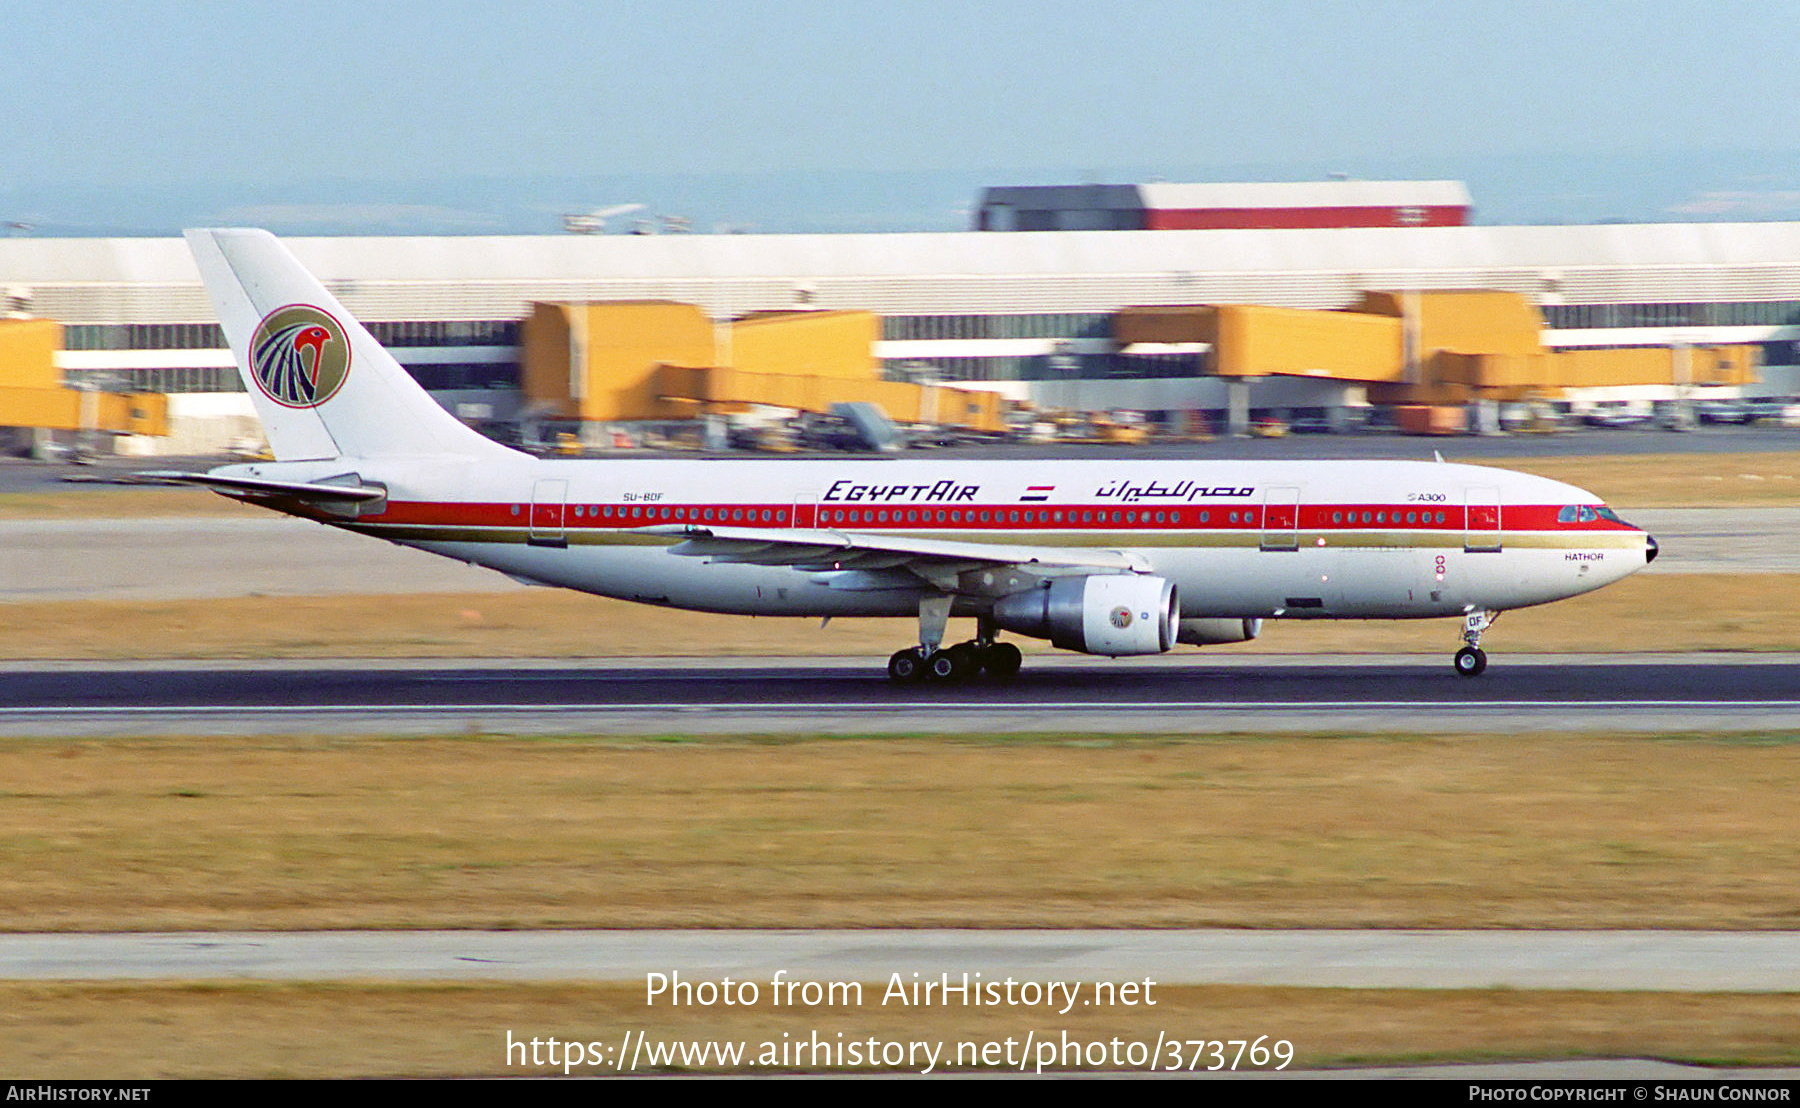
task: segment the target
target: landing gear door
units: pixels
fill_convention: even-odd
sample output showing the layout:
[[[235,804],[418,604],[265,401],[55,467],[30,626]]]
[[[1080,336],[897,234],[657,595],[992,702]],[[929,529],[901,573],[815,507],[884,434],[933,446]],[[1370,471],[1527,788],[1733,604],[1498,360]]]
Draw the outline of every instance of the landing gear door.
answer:
[[[565,503],[568,482],[564,480],[539,480],[534,483],[528,537],[528,544],[536,546],[567,547],[565,525]]]
[[[1466,502],[1466,525],[1465,552],[1499,552],[1502,548],[1502,516],[1498,489],[1489,487],[1470,487],[1465,490]]]
[[[1261,541],[1261,549],[1265,551],[1293,551],[1298,549],[1298,505],[1299,489],[1295,487],[1273,487],[1266,490]]]

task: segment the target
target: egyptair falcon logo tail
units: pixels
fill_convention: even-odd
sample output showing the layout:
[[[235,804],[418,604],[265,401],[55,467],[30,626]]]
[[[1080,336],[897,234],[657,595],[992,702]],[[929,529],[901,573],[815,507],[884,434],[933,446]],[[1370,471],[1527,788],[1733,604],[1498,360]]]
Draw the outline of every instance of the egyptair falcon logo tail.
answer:
[[[252,337],[250,361],[254,380],[270,398],[287,407],[314,407],[330,399],[342,386],[349,373],[352,349],[341,324],[332,315],[312,305],[292,304],[277,309],[263,318]]]

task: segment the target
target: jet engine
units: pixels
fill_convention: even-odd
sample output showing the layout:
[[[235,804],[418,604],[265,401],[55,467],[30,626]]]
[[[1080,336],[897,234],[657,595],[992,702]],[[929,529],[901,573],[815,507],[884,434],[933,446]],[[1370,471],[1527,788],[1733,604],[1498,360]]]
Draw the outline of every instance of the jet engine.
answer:
[[[1032,637],[1049,639],[1057,648],[1108,656],[1164,653],[1174,645],[1179,609],[1174,582],[1155,576],[1122,574],[1048,579],[1038,587],[999,598],[993,609],[994,622],[1001,628]]]
[[[1177,642],[1193,645],[1208,645],[1247,642],[1256,638],[1260,632],[1263,620],[1256,618],[1195,618],[1180,620],[1177,633]]]

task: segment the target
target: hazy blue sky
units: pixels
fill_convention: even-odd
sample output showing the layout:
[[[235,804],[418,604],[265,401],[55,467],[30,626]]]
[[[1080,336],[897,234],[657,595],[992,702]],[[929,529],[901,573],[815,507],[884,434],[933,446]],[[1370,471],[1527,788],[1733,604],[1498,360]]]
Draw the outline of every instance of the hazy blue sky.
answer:
[[[1712,217],[1800,213],[1800,4],[1600,0],[1562,5],[1459,1],[1042,3],[903,0],[889,4],[511,1],[507,2],[58,2],[14,3],[0,40],[5,105],[0,130],[0,218],[95,229],[259,212],[327,222],[437,221],[436,230],[554,229],[554,211],[632,201],[713,221],[777,229],[807,213],[825,223],[960,226],[976,184],[1160,176],[1171,179],[1345,173],[1475,177],[1477,208],[1519,219],[1584,216],[1573,196],[1643,219],[1646,205]],[[1512,214],[1520,191],[1544,193],[1542,212]]]

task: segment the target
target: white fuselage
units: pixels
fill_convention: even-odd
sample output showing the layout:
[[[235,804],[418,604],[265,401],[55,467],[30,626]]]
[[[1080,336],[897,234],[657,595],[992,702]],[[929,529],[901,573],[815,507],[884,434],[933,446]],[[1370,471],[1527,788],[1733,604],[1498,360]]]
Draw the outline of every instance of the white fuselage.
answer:
[[[903,569],[762,565],[679,552],[682,531],[724,528],[1101,552],[1177,584],[1181,617],[1304,618],[1425,618],[1524,607],[1588,592],[1644,567],[1651,540],[1644,532],[1597,510],[1600,499],[1568,484],[1494,468],[1426,462],[811,460],[473,460],[452,457],[249,464],[232,472],[304,482],[351,472],[388,490],[380,511],[326,522],[539,582],[630,600],[712,612],[801,616],[911,616],[936,589]],[[959,593],[956,614],[978,613],[981,601]],[[1001,595],[1008,583],[990,580],[983,593]]]

